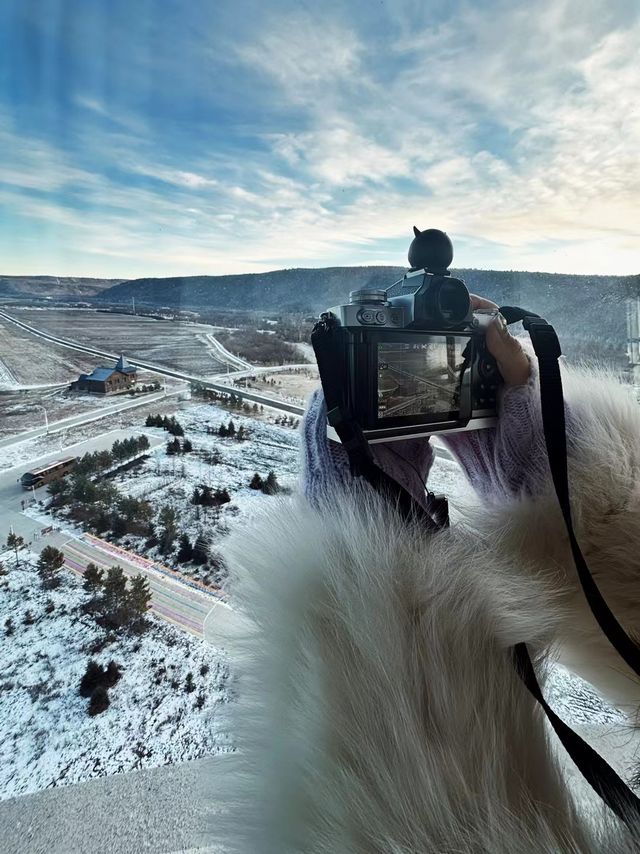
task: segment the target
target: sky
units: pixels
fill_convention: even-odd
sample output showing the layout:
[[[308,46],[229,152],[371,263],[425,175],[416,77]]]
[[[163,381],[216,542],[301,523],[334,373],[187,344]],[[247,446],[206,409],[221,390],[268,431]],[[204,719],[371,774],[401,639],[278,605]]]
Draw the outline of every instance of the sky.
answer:
[[[0,7],[0,273],[87,276],[115,278],[253,272],[283,268],[347,265],[405,265],[413,226],[442,228],[454,241],[454,266],[601,274],[640,274],[640,61],[640,4],[635,0],[518,0],[469,2],[430,0],[295,0],[2,0]]]

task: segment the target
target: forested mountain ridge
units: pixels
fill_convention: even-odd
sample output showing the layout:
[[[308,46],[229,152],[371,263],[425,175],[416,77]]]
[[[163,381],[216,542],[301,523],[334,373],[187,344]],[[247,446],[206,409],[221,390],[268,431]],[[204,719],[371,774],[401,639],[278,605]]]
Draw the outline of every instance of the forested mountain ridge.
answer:
[[[366,286],[387,288],[404,275],[406,267],[344,267],[280,270],[257,274],[137,279],[123,282],[101,292],[93,300],[112,304],[130,304],[133,296],[138,306],[163,307],[201,311],[214,309],[317,313],[321,310],[348,300],[349,292]],[[487,297],[502,305],[507,304],[521,306],[543,316],[555,325],[566,352],[576,356],[621,358],[626,348],[626,298],[640,296],[640,276],[597,276],[469,269],[451,270],[463,279],[470,291]]]
[[[122,279],[105,279],[85,277],[62,277],[43,275],[22,276],[16,275],[0,275],[0,298],[21,300],[26,299],[53,299],[57,300],[89,298],[123,281]]]

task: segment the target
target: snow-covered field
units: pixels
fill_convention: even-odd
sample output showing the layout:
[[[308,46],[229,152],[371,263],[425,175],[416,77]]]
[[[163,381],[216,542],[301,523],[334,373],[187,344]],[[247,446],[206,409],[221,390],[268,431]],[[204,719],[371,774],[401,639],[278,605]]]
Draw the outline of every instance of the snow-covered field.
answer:
[[[150,629],[141,636],[120,635],[100,651],[95,651],[107,634],[80,607],[87,597],[80,578],[63,572],[61,587],[51,591],[43,591],[35,568],[25,563],[15,568],[12,554],[2,556],[7,573],[0,578],[0,799],[100,776],[194,759],[232,749],[224,721],[228,670],[223,653],[149,615]],[[110,707],[94,718],[87,715],[88,701],[80,696],[77,689],[90,657],[104,665],[113,660],[123,668],[122,679],[109,691]],[[196,689],[186,692],[187,673],[191,672]],[[13,634],[6,635],[6,620],[13,622]]]
[[[99,420],[89,422],[52,433],[10,444],[2,448],[0,454],[0,471],[33,461],[45,455],[55,453],[64,453],[77,444],[115,430],[130,428],[136,432],[140,432],[141,416],[144,412],[144,406],[110,414],[107,421]],[[162,414],[171,414],[176,412],[176,401],[173,397],[153,403],[149,408]],[[109,405],[115,404],[112,396],[106,400]]]
[[[203,375],[224,371],[226,367],[225,363],[213,355],[210,343],[205,336],[213,330],[208,324],[203,324],[89,310],[65,309],[34,310],[30,308],[11,309],[17,319],[53,335],[115,353],[124,352],[129,356],[164,365],[196,375]],[[74,354],[72,350],[66,349],[67,354]],[[25,332],[31,340],[35,337]]]
[[[150,631],[140,638],[120,636],[98,653],[91,650],[104,633],[79,607],[86,596],[79,578],[66,574],[60,589],[44,593],[33,568],[13,568],[13,557],[4,557],[9,572],[0,582],[0,798],[131,769],[172,763],[232,749],[232,735],[225,728],[227,666],[221,652],[150,617]],[[156,514],[167,504],[176,511],[180,531],[193,539],[206,533],[214,552],[223,545],[229,530],[236,524],[250,525],[254,512],[273,498],[248,487],[255,471],[264,478],[273,469],[282,487],[293,488],[299,471],[300,436],[296,430],[232,412],[216,404],[193,401],[174,411],[194,449],[191,453],[167,457],[164,443],[139,467],[120,474],[113,481],[122,493],[152,501]],[[553,704],[566,720],[602,729],[623,727],[623,716],[603,703],[587,684],[556,667],[548,690]],[[105,664],[112,659],[123,667],[123,677],[110,692],[111,704],[107,711],[93,718],[87,714],[87,701],[78,695],[79,682],[90,656]],[[468,496],[468,488],[458,465],[437,456],[429,478],[429,488],[449,495],[454,523],[457,503]],[[219,510],[200,508],[190,502],[195,486],[229,490],[231,501]],[[231,419],[250,436],[243,442],[210,433]],[[145,550],[142,538],[125,537],[116,542],[153,559],[158,549]],[[179,571],[207,580],[200,568],[182,563]],[[196,687],[190,694],[184,689],[188,672],[192,672]],[[177,542],[171,554],[162,556],[162,563],[175,566]],[[146,432],[171,440],[161,428],[144,428]],[[13,634],[5,636],[5,621],[13,620]],[[24,620],[29,610],[34,622]]]
[[[193,543],[198,536],[207,536],[214,552],[231,528],[238,523],[250,524],[253,513],[271,497],[248,487],[254,472],[264,478],[273,470],[280,486],[289,489],[295,485],[299,463],[299,435],[294,429],[239,415],[212,403],[191,403],[175,414],[193,446],[193,452],[168,457],[163,444],[141,465],[118,476],[112,480],[121,493],[151,501],[157,513],[165,506],[171,506],[177,514],[180,533],[187,533]],[[201,569],[188,564],[179,565],[174,559],[178,544],[169,555],[160,556],[157,548],[147,549],[142,538],[124,537],[120,543],[141,553],[199,578]],[[212,490],[227,489],[232,501],[218,509],[194,505],[191,500],[195,487],[209,486]],[[250,437],[244,441],[207,434],[207,428],[217,430],[220,424],[227,424],[231,418],[238,430],[242,425]],[[171,436],[160,428],[145,428],[145,432],[170,440]]]

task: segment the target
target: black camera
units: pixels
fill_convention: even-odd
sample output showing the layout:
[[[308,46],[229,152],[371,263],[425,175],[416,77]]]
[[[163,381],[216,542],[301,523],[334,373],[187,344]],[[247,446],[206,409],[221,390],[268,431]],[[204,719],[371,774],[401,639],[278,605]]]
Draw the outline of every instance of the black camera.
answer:
[[[473,311],[468,290],[461,279],[451,276],[448,268],[453,258],[452,243],[444,232],[434,229],[421,232],[414,227],[415,238],[409,250],[410,270],[388,289],[367,288],[352,292],[348,304],[336,306],[321,315],[321,320],[330,320],[335,327],[337,346],[342,349],[339,361],[345,402],[369,442],[389,441],[441,432],[487,427],[496,424],[496,394],[501,379],[494,359],[485,348],[485,331],[498,309]],[[329,436],[338,438],[330,426]]]

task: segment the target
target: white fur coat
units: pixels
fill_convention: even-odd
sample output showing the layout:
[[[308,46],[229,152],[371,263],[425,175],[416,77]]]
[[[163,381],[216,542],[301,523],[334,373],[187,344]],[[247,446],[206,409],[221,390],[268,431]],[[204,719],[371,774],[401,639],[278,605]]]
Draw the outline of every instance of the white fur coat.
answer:
[[[603,808],[588,811],[573,804],[559,770],[540,711],[513,671],[510,646],[526,640],[543,679],[545,657],[559,645],[562,659],[630,712],[640,701],[639,686],[601,634],[583,601],[550,478],[547,495],[498,507],[465,507],[462,522],[431,537],[401,521],[391,507],[361,488],[336,492],[319,511],[299,497],[272,500],[265,515],[231,542],[232,598],[244,626],[228,644],[235,670],[237,752],[227,777],[215,786],[227,805],[212,821],[212,834],[227,850],[247,854],[413,854],[432,852],[619,852],[640,850],[640,832],[635,838]],[[576,533],[587,561],[612,610],[630,632],[640,634],[640,409],[629,389],[610,376],[563,367],[566,398],[582,427],[579,439],[571,444],[570,485]]]

